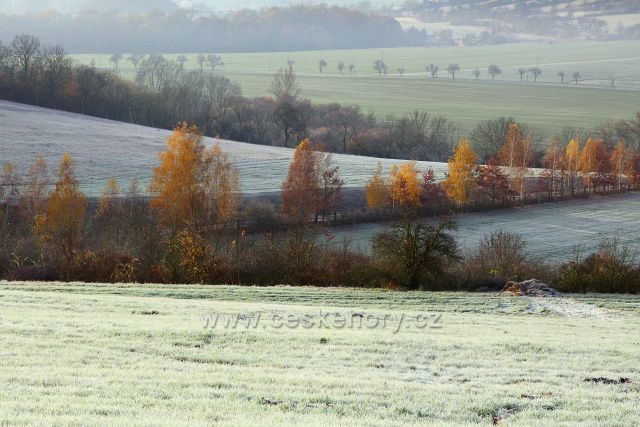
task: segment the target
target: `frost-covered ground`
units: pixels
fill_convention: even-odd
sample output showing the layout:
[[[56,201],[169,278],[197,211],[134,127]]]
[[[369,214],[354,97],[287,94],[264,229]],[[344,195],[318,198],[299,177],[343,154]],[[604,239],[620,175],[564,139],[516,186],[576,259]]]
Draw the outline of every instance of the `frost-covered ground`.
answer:
[[[592,295],[573,296],[557,299],[504,297],[496,294],[393,292],[377,290],[296,288],[242,288],[225,286],[111,285],[0,283],[0,425],[327,425],[491,425],[495,418],[499,425],[640,425],[640,335],[640,297]],[[606,384],[585,380],[599,377],[615,380],[628,377],[629,382]]]
[[[166,147],[164,140],[168,131],[20,104],[0,100],[0,163],[16,162],[23,172],[36,156],[44,156],[48,161],[53,172],[58,161],[66,151],[73,156],[77,164],[77,174],[83,190],[91,195],[97,195],[110,177],[115,176],[124,188],[131,178],[136,177],[143,183],[148,183],[153,168],[157,163],[157,154]],[[220,140],[223,150],[231,155],[239,168],[242,190],[246,193],[255,193],[279,191],[286,176],[293,150],[279,147],[271,147],[231,141]],[[335,154],[334,158],[347,187],[361,187],[373,174],[379,161],[386,171],[399,161]],[[442,177],[447,164],[438,163],[420,162],[421,169],[433,168]],[[215,139],[207,138],[208,145],[214,143]]]
[[[520,234],[528,241],[528,249],[532,254],[543,257],[550,263],[563,262],[572,259],[578,248],[583,255],[587,255],[597,248],[601,240],[617,238],[621,244],[632,247],[634,256],[640,256],[640,193],[635,193],[607,196],[593,196],[589,199],[536,205],[513,209],[455,215],[458,229],[455,233],[462,248],[474,248],[484,235],[501,230]],[[389,224],[364,224],[335,230],[333,234],[340,240],[346,239],[363,248],[368,248],[374,236],[384,230]]]

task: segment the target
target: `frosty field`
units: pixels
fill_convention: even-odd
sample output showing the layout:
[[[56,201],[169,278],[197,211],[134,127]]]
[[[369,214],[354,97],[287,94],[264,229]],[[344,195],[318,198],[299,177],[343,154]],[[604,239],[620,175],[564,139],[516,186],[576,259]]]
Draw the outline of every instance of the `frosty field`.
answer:
[[[576,252],[585,257],[595,251],[602,240],[618,239],[621,244],[632,249],[632,256],[637,259],[640,246],[640,193],[634,193],[611,196],[593,196],[587,200],[577,200],[528,206],[522,208],[462,214],[454,216],[459,229],[454,232],[462,250],[472,250],[485,235],[497,231],[508,231],[522,235],[527,240],[529,253],[541,257],[551,264],[560,264],[574,259]],[[390,224],[372,223],[338,229],[332,232],[338,240],[348,240],[364,249],[369,248],[373,238]]]
[[[280,425],[284,424],[345,425],[491,425],[494,416],[504,425],[633,425],[639,423],[640,371],[637,362],[640,355],[640,297],[589,295],[550,299],[521,299],[493,294],[401,293],[372,290],[298,288],[243,288],[224,286],[158,286],[9,283],[0,283],[0,326],[0,424],[181,425]],[[630,384],[604,384],[584,380],[596,377],[629,378]],[[240,319],[235,329],[210,320],[223,314]],[[311,319],[306,327],[293,327],[296,319]],[[279,316],[291,323],[283,325],[273,316]],[[335,320],[341,317],[347,319],[345,327]],[[329,314],[320,328],[322,314]]]
[[[97,196],[109,178],[115,176],[124,188],[131,178],[136,177],[145,185],[151,178],[152,168],[158,164],[157,154],[166,148],[165,141],[168,131],[9,102],[0,101],[0,164],[14,161],[23,172],[39,156],[43,156],[49,163],[51,172],[55,172],[56,164],[65,152],[71,153],[76,162],[77,176],[84,191],[90,195]],[[220,140],[223,150],[231,156],[239,170],[242,191],[246,193],[279,192],[286,177],[293,150],[280,147],[263,146],[225,140]],[[387,172],[393,164],[405,161],[335,154],[333,158],[347,187],[362,187],[373,174],[379,161]],[[425,170],[431,166],[442,177],[447,166],[442,163],[420,162],[420,167]],[[215,143],[215,139],[206,138],[207,145]]]

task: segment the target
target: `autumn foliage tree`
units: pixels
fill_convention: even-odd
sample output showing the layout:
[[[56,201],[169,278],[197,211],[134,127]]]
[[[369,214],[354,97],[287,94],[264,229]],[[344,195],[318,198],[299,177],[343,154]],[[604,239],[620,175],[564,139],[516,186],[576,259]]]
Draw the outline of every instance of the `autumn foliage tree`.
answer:
[[[472,192],[475,184],[474,173],[476,167],[477,157],[468,140],[462,138],[454,152],[453,156],[448,163],[448,177],[445,186],[448,197],[452,200],[461,205],[468,204],[471,200]]]
[[[422,200],[423,204],[427,204],[433,202],[441,201],[445,196],[442,185],[437,181],[435,172],[432,167],[430,168],[422,174],[422,188]]]
[[[328,208],[339,200],[343,183],[338,174],[338,168],[333,166],[331,155],[322,151],[309,140],[305,139],[297,146],[290,164],[287,177],[282,186],[282,212],[300,224],[315,215],[326,212]]]
[[[79,189],[79,184],[75,176],[74,162],[69,154],[65,154],[59,165],[57,179],[54,190],[49,198],[46,209],[46,213],[37,215],[35,221],[35,228],[41,244],[46,245],[53,256],[53,260],[62,278],[66,279],[70,273],[73,263],[82,242],[84,235],[85,220],[87,203],[85,195]]]
[[[423,191],[421,176],[415,161],[409,161],[398,168],[395,164],[391,172],[391,183],[390,196],[394,206],[398,206],[404,208],[416,208],[420,205]]]
[[[390,203],[390,188],[387,180],[382,173],[382,167],[380,163],[378,163],[375,173],[370,180],[366,183],[364,191],[365,191],[365,196],[368,208],[373,209],[388,207]]]
[[[166,140],[167,150],[159,154],[160,165],[154,168],[150,191],[153,196],[151,203],[162,223],[173,230],[190,227],[206,231],[213,225],[226,222],[236,214],[239,203],[239,184],[236,168],[217,144],[208,151],[203,144],[203,134],[195,127],[182,122]]]
[[[580,145],[579,141],[575,139],[571,139],[568,143],[565,152],[565,158],[564,160],[566,167],[568,175],[568,183],[572,196],[574,196],[578,186],[578,174],[580,170]]]
[[[476,183],[479,193],[489,198],[494,205],[498,200],[503,200],[510,195],[510,191],[508,179],[497,164],[496,160],[492,158],[484,165],[477,166],[475,175]]]
[[[618,189],[622,189],[622,176],[626,174],[630,169],[630,163],[632,163],[633,155],[632,151],[628,149],[626,143],[621,140],[612,151],[610,158],[611,167]],[[627,182],[630,182],[629,176],[627,176]]]
[[[594,193],[595,192],[597,184],[603,180],[609,169],[609,162],[607,150],[603,142],[600,140],[588,138],[582,150],[579,161],[580,171],[585,175],[587,182],[587,188],[593,186]]]
[[[506,140],[498,155],[500,165],[508,167],[512,185],[514,190],[520,195],[520,199],[524,200],[526,193],[526,180],[529,169],[533,162],[533,145],[530,138],[516,122],[509,124],[506,136]]]

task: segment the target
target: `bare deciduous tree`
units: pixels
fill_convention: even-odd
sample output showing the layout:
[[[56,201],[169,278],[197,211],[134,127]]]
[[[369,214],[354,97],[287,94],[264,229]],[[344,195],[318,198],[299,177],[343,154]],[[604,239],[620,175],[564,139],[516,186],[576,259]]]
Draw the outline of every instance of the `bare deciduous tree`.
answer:
[[[122,60],[123,56],[121,53],[115,53],[110,57],[109,61],[114,64],[115,69],[116,69],[117,71],[119,62]]]
[[[217,67],[224,66],[224,62],[220,56],[211,54],[207,56],[207,61],[213,72]]]
[[[577,85],[578,83],[578,82],[581,78],[581,74],[579,72],[575,72],[572,74],[573,80],[574,80]]]
[[[525,81],[524,80],[524,76],[527,75],[528,75],[528,70],[523,68],[520,68],[519,67],[518,72],[520,76],[521,82]]]
[[[326,60],[322,59],[318,62],[318,68],[320,73],[323,73],[326,68],[328,64]]]
[[[373,68],[379,75],[380,77],[384,72],[384,74],[388,74],[387,73],[388,68],[384,61],[380,59],[376,59],[373,64]]]
[[[449,64],[449,65],[447,68],[448,73],[451,74],[453,79],[455,79],[455,75],[460,69],[459,65],[455,63],[451,63],[453,64]]]
[[[534,82],[537,82],[537,78],[542,74],[542,70],[540,68],[536,67],[532,67],[529,71],[534,77]]]
[[[424,69],[430,73],[432,78],[437,78],[438,72],[439,72],[439,68],[437,65],[433,64],[430,64],[424,68]]]
[[[38,38],[27,34],[20,34],[15,36],[10,46],[10,50],[17,62],[22,75],[23,81],[27,80],[32,64],[37,60],[40,49],[40,42]]]
[[[141,62],[145,59],[145,55],[137,54],[132,54],[126,59],[134,65],[134,68],[138,69],[137,68],[140,63]]]
[[[488,74],[490,74],[492,78],[492,80],[495,80],[495,76],[496,76],[502,73],[502,70],[496,65],[490,65],[488,69]]]
[[[563,71],[559,71],[557,75],[561,78],[561,83],[564,84],[565,74],[565,72]]]

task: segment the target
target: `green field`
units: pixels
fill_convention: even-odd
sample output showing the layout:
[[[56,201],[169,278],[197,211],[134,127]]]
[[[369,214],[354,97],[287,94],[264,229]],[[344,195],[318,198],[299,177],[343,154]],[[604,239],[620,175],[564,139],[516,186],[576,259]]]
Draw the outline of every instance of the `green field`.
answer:
[[[639,297],[589,295],[549,299],[507,297],[496,294],[408,293],[346,289],[278,288],[243,288],[223,286],[153,286],[11,283],[0,283],[1,312],[0,425],[42,424],[47,425],[272,425],[295,424],[334,425],[398,425],[403,424],[490,425],[495,415],[506,425],[634,425],[639,423],[640,378]],[[584,381],[590,377],[631,378],[631,384],[604,384]],[[215,315],[239,320],[234,329],[221,320],[214,326]],[[301,318],[308,319],[304,327],[294,325]],[[319,327],[324,312],[329,314]],[[345,327],[338,318],[348,319]]]
[[[631,117],[640,107],[640,42],[600,42],[553,45],[545,44],[526,44],[457,48],[408,48],[368,50],[224,54],[225,66],[216,71],[241,84],[244,94],[248,96],[267,95],[273,72],[286,64],[287,59],[294,59],[304,96],[318,102],[335,102],[361,105],[365,111],[375,113],[381,120],[389,113],[409,112],[416,109],[446,115],[459,122],[468,130],[482,120],[504,115],[513,116],[522,121],[539,127],[550,135],[569,125],[591,129],[603,121]],[[521,83],[518,68],[530,68],[538,63],[543,72],[538,81]],[[77,61],[110,68],[109,55],[75,55]],[[391,74],[381,77],[376,75],[370,64],[383,55]],[[568,82],[562,85],[557,73],[564,70],[569,81],[574,70],[580,72],[583,78],[578,85]],[[355,64],[356,74],[339,76],[336,66],[339,61]],[[427,76],[423,68],[429,63],[439,64],[441,71],[438,80]],[[498,64],[504,72],[492,82],[485,72],[490,64]],[[452,62],[458,63],[462,69],[454,81],[444,69]],[[123,61],[118,70],[123,75],[132,79],[134,70],[129,62]],[[190,54],[185,69],[197,68],[196,55]],[[321,75],[317,68],[318,59],[325,59],[329,65]],[[477,67],[484,71],[479,81],[475,81],[470,71]],[[408,74],[401,78],[397,73],[397,67],[405,67]],[[616,75],[616,88],[610,88],[609,75]]]

